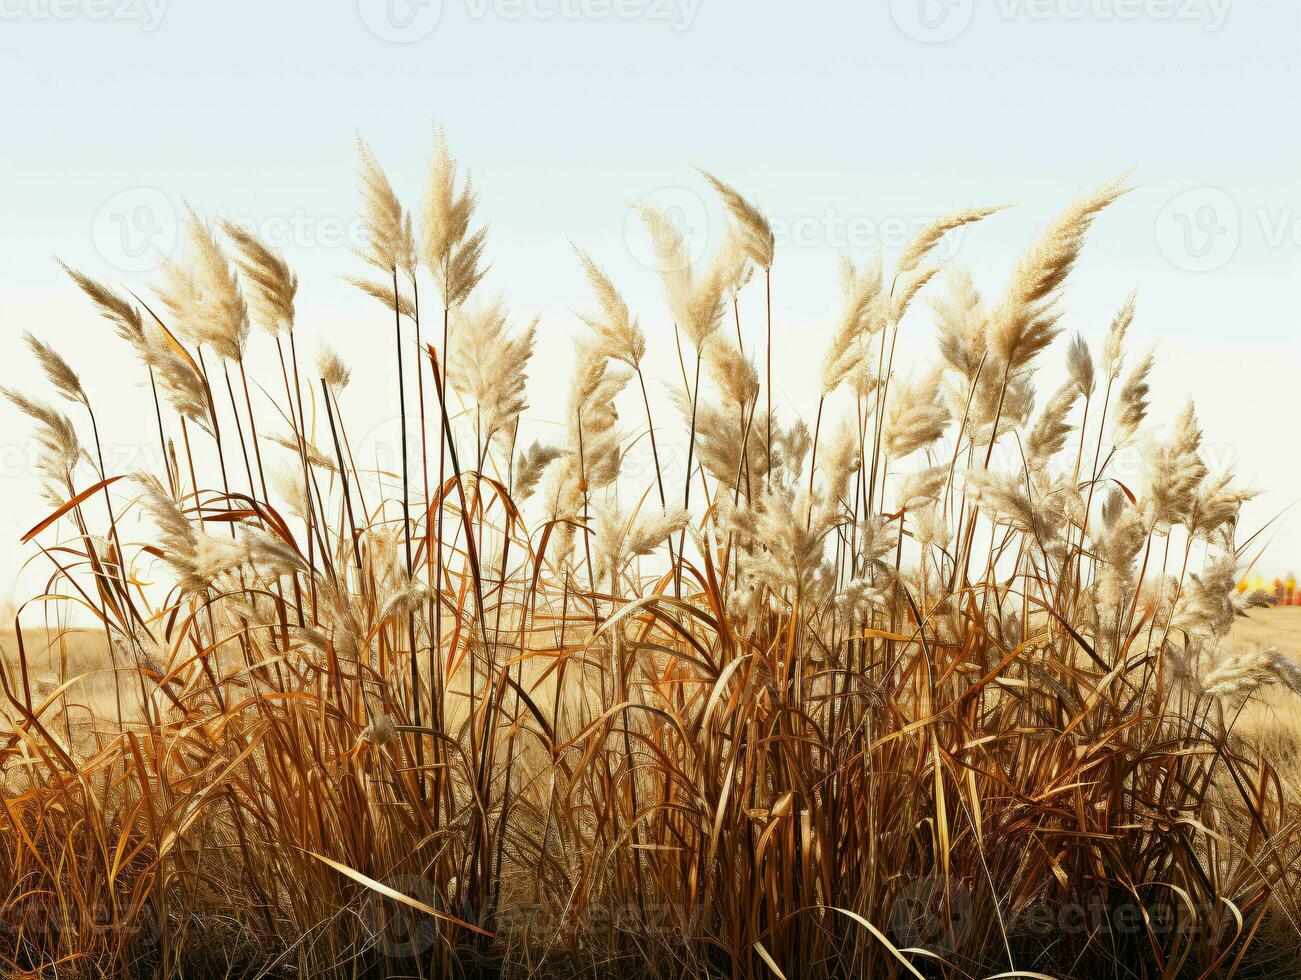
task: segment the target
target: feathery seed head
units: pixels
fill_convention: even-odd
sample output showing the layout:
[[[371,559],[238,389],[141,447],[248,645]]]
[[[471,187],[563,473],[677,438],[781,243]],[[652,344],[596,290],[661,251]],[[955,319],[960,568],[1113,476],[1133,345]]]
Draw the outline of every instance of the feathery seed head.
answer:
[[[991,351],[1007,372],[1024,366],[1046,347],[1058,334],[1056,303],[1061,290],[1081,251],[1087,231],[1098,214],[1127,191],[1123,177],[1079,199],[1049,228],[1015,270],[1006,296],[992,316],[989,342]]]
[[[185,224],[187,232],[187,251],[182,264],[163,256],[162,267],[164,282],[156,291],[171,314],[176,331],[192,344],[209,347],[221,358],[237,361],[242,359],[249,331],[249,322],[247,306],[231,264],[206,222],[190,208]]]
[[[23,337],[26,344],[33,354],[53,387],[66,399],[89,406],[88,399],[79,377],[69,363],[51,347],[29,332],[24,331]]]
[[[337,392],[346,387],[350,379],[350,369],[335,349],[323,342],[319,349],[317,357],[317,367],[319,375],[325,382],[328,387]]]
[[[604,356],[619,360],[635,370],[639,367],[646,350],[645,337],[635,318],[631,316],[627,304],[604,272],[580,249],[574,248],[586,274],[601,312],[597,315],[580,315],[580,319],[594,332],[596,349]]]
[[[368,145],[359,136],[357,142],[362,198],[361,218],[366,239],[365,248],[359,254],[376,268],[391,275],[398,271],[411,271],[414,263],[413,247],[410,221],[403,209],[392,186]]]
[[[745,255],[758,267],[768,271],[771,267],[774,259],[775,239],[771,226],[762,213],[733,188],[720,180],[708,171],[699,170],[722,200],[733,221],[738,240]]]
[[[295,315],[294,303],[298,285],[297,277],[289,268],[283,257],[252,233],[226,220],[222,228],[235,244],[237,252],[235,262],[245,283],[249,288],[254,316],[262,327],[273,336],[293,330]]]

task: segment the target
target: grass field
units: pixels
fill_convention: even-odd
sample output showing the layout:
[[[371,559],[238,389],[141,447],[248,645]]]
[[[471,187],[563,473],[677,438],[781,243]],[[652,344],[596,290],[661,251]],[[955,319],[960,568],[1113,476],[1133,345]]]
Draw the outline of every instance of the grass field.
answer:
[[[1208,466],[1192,402],[1153,413],[1152,355],[1129,351],[1133,296],[1095,338],[1062,336],[1063,291],[1096,216],[1128,192],[1115,180],[1071,203],[1032,243],[990,301],[963,268],[941,268],[937,247],[948,233],[994,219],[1001,207],[970,208],[931,223],[891,260],[844,261],[816,398],[801,419],[773,397],[783,347],[803,340],[771,316],[776,237],[759,207],[708,173],[730,232],[715,255],[696,257],[666,212],[640,207],[667,308],[635,314],[593,257],[575,252],[588,286],[568,379],[528,376],[540,329],[487,296],[487,231],[476,224],[477,195],[438,136],[418,218],[405,208],[368,147],[360,146],[364,258],[352,282],[377,304],[367,335],[390,337],[400,453],[389,471],[368,460],[349,416],[351,367],[327,347],[309,361],[294,319],[298,280],[283,258],[246,230],[189,216],[185,257],[168,262],[150,300],[67,271],[136,357],[162,464],[150,474],[106,470],[94,402],[71,363],[37,336],[27,336],[44,397],[3,389],[32,422],[47,517],[27,537],[51,565],[48,591],[6,639],[0,763],[0,968],[18,977],[319,977],[624,976],[676,978],[1277,975],[1295,966],[1301,936],[1297,615],[1237,592],[1240,506],[1253,495]],[[555,387],[560,414],[533,439],[526,410],[535,385]],[[933,333],[931,354],[910,372],[896,354],[903,331]],[[51,639],[38,618],[75,615],[97,630]],[[655,346],[672,366],[667,379],[648,378],[644,357]],[[633,447],[650,448],[648,466],[626,465]]]
[[[111,732],[116,722],[117,693],[112,682],[112,668],[102,633],[82,628],[45,636],[34,630],[27,638],[34,694],[43,698],[58,688],[61,677],[78,679],[66,691],[74,717],[82,724]],[[1301,707],[1290,691],[1267,687],[1259,689],[1245,708],[1236,728],[1252,737],[1265,739],[1274,761],[1294,777],[1293,783],[1298,789],[1297,800],[1301,801],[1301,718]],[[1226,650],[1236,652],[1273,646],[1301,662],[1301,607],[1254,609],[1247,616],[1238,617],[1225,644]],[[124,716],[134,723],[142,721],[139,690],[128,681],[120,684]],[[11,630],[0,632],[0,646],[13,677],[19,677],[16,637]],[[0,703],[0,717],[12,720],[12,706]]]

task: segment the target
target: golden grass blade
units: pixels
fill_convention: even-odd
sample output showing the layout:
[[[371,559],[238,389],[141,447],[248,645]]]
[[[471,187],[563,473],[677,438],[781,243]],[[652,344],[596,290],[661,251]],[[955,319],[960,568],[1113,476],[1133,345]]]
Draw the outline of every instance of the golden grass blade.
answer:
[[[443,920],[489,938],[493,938],[493,934],[472,924],[458,918],[439,911],[422,902],[385,885],[343,864],[311,851],[306,851],[310,856],[368,888],[384,896],[430,916]]]
[[[855,912],[844,908],[827,906],[830,910],[838,912],[848,917],[862,926],[895,957],[898,961],[908,972],[919,980],[926,980],[923,976],[891,941],[875,926],[865,918]]]

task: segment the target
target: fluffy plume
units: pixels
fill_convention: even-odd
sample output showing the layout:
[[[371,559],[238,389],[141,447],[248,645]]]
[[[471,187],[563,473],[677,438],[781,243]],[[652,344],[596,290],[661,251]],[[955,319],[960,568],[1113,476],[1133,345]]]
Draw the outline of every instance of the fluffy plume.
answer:
[[[736,405],[744,412],[758,395],[760,388],[757,369],[752,359],[746,357],[733,340],[717,333],[708,340],[705,350],[705,362],[710,376],[722,393],[725,403]]]
[[[1067,422],[1067,418],[1080,394],[1078,381],[1070,380],[1061,386],[1048,401],[1030,433],[1025,446],[1027,464],[1032,471],[1042,469],[1064,447],[1066,438],[1074,427]]]
[[[359,254],[376,268],[390,275],[396,271],[413,272],[415,263],[414,246],[410,218],[404,211],[387,177],[367,144],[358,137],[357,146],[360,161],[358,174],[361,180],[362,201],[361,216],[366,242],[365,247]]]
[[[774,256],[775,238],[769,223],[762,213],[734,189],[707,171],[701,170],[702,174],[722,200],[734,223],[738,240],[745,255],[758,267],[767,270],[771,268]]]
[[[523,332],[511,333],[501,300],[470,310],[459,310],[453,321],[452,353],[446,379],[452,389],[475,406],[478,430],[485,442],[507,430],[527,407],[526,390],[528,360],[532,357],[536,333],[536,318]]]
[[[744,286],[751,280],[755,267],[747,254],[741,233],[734,224],[729,223],[725,233],[723,245],[717,260],[724,291],[735,303]]]
[[[990,350],[1007,371],[1014,370],[1028,363],[1049,344],[1058,333],[1056,302],[1062,288],[1079,255],[1087,231],[1097,214],[1127,191],[1121,178],[1078,200],[1045,232],[1031,251],[1015,269],[1007,295],[992,315],[990,334]]]
[[[881,259],[879,253],[873,262],[858,271],[848,257],[841,257],[842,312],[824,358],[821,386],[821,392],[824,397],[832,393],[871,355],[868,339],[884,327],[884,313],[881,300],[883,279]]]
[[[1237,566],[1236,557],[1229,552],[1213,558],[1200,573],[1190,573],[1181,593],[1179,602],[1171,621],[1171,628],[1182,630],[1198,638],[1217,641],[1227,637],[1238,611],[1236,602]]]
[[[851,479],[861,464],[860,446],[857,433],[848,419],[843,419],[840,424],[832,427],[824,448],[819,457],[819,466],[825,476],[825,495],[827,505],[833,507],[849,497]]]
[[[564,451],[558,447],[544,445],[535,440],[529,447],[518,454],[512,491],[513,497],[519,501],[526,500],[532,495],[549,464],[564,455]]]
[[[949,289],[948,296],[934,299],[931,304],[937,320],[939,351],[947,364],[969,382],[974,379],[985,357],[988,326],[988,319],[980,296],[967,269],[955,266],[948,275]]]
[[[1110,381],[1117,377],[1122,367],[1124,356],[1124,342],[1135,315],[1136,293],[1131,293],[1124,304],[1114,317],[1109,327],[1103,348],[1101,363],[1103,375]]]
[[[335,461],[316,447],[309,440],[299,440],[295,435],[277,434],[271,434],[265,437],[271,442],[295,453],[304,453],[308,464],[328,471],[333,471],[337,469]]]
[[[1117,446],[1125,445],[1134,435],[1146,419],[1149,404],[1148,397],[1150,393],[1149,376],[1154,363],[1154,353],[1149,351],[1131,372],[1120,390],[1112,423],[1113,440]]]
[[[149,349],[149,362],[154,368],[155,376],[165,398],[175,411],[183,418],[195,423],[210,434],[213,430],[210,413],[211,405],[207,386],[192,359],[165,335]]]
[[[72,492],[71,474],[84,453],[74,425],[68,416],[45,403],[7,388],[0,388],[0,393],[36,423],[35,438],[41,451],[36,461],[36,469],[44,479],[48,498],[55,504],[62,504],[56,488],[62,488]]]
[[[696,429],[695,457],[705,472],[728,488],[735,488],[739,477],[742,486],[754,486],[766,479],[768,458],[765,440],[767,413],[757,408],[753,410],[748,433],[743,440],[746,424],[735,410],[723,410],[702,396],[695,405]],[[690,422],[693,408],[691,399],[679,389],[673,389],[669,395],[686,424]],[[774,469],[784,459],[781,447],[776,444],[773,455]],[[745,445],[744,462],[742,456],[742,441]],[[778,442],[776,431],[773,439]]]
[[[24,341],[35,357],[53,388],[66,399],[85,405],[89,404],[88,399],[79,377],[69,363],[51,347],[26,330],[23,335]]]
[[[451,156],[443,131],[435,131],[435,149],[430,161],[423,216],[423,257],[439,287],[446,307],[455,307],[464,301],[483,278],[487,270],[481,266],[486,240],[485,228],[470,234],[469,229],[477,204],[477,196],[468,176],[459,191],[457,185],[457,164]]]
[[[1054,535],[1048,513],[1033,501],[1024,477],[1002,474],[986,470],[967,472],[968,485],[974,496],[978,507],[992,521],[1032,535],[1045,544]]]
[[[386,595],[375,616],[375,622],[379,623],[404,619],[425,605],[428,601],[430,590],[423,582],[413,577],[403,581]]]
[[[943,549],[947,548],[952,538],[952,532],[939,507],[933,504],[923,505],[911,509],[911,521],[912,535],[919,545],[923,553],[932,545]]]
[[[635,370],[639,367],[646,350],[645,337],[635,318],[630,315],[627,304],[604,272],[581,250],[575,249],[593,292],[601,313],[593,315],[580,315],[580,319],[593,331],[595,350],[602,355],[622,362]]]
[[[597,577],[605,580],[611,574],[620,575],[628,562],[635,558],[649,555],[663,542],[686,526],[688,516],[685,509],[676,507],[661,511],[657,509],[641,517],[623,512],[613,502],[595,507],[595,522],[596,531],[595,544],[598,558]]]
[[[1218,542],[1228,546],[1232,541],[1242,504],[1258,495],[1253,491],[1232,486],[1234,475],[1231,471],[1227,471],[1206,481],[1197,496],[1190,517],[1190,528],[1195,537],[1210,542]]]
[[[346,387],[350,379],[350,369],[335,349],[328,345],[323,343],[319,349],[317,357],[317,369],[320,376],[325,382],[327,386],[337,392]]]
[[[696,276],[684,241],[665,213],[647,205],[639,205],[638,209],[650,232],[653,246],[660,264],[660,274],[672,315],[683,332],[698,350],[719,325],[725,312],[723,271],[718,262],[710,267],[702,278]]]
[[[109,287],[95,281],[60,261],[60,266],[86,295],[90,298],[102,315],[112,323],[118,336],[129,343],[140,358],[147,360],[149,345],[145,332],[140,309]]]
[[[1208,472],[1199,454],[1202,435],[1190,400],[1177,418],[1168,442],[1154,444],[1146,453],[1149,470],[1149,488],[1146,503],[1151,524],[1158,529],[1164,529],[1174,524],[1183,522],[1192,512],[1197,500],[1197,490]]]
[[[1095,590],[1099,604],[1110,612],[1118,612],[1120,606],[1132,596],[1135,583],[1135,561],[1147,538],[1147,530],[1138,511],[1119,490],[1113,490],[1103,504],[1100,529],[1094,535],[1093,546],[1100,559]]]
[[[917,294],[938,272],[938,267],[928,267],[897,277],[889,312],[891,323],[899,323]]]
[[[256,528],[247,527],[238,538],[211,535],[199,529],[186,516],[180,506],[150,474],[138,474],[137,479],[143,490],[142,503],[158,528],[164,561],[171,567],[181,588],[188,593],[202,593],[221,577],[241,569],[252,572],[263,578],[298,572],[302,567],[301,559],[281,541]]]
[[[223,222],[223,228],[235,245],[237,253],[236,264],[245,284],[248,288],[254,317],[268,333],[275,335],[293,330],[295,317],[294,304],[298,286],[297,278],[280,255],[253,234],[229,222]]]
[[[938,373],[933,373],[910,385],[903,385],[894,390],[887,406],[883,442],[885,453],[892,459],[897,460],[938,440],[942,435],[949,421],[949,413],[941,402]]]
[[[764,605],[782,606],[797,600],[816,601],[819,585],[825,582],[824,543],[836,519],[824,510],[821,519],[806,492],[792,493],[765,493],[756,494],[749,504],[735,509],[729,514],[729,525],[747,550],[748,558],[743,564],[738,599],[743,606],[754,608]]]
[[[156,291],[171,315],[175,331],[192,344],[210,347],[219,357],[237,361],[242,359],[249,330],[248,310],[230,262],[204,221],[190,208],[186,224],[188,238],[187,249],[183,264],[164,257],[162,267],[165,281]]]
[[[566,408],[564,452],[552,469],[547,495],[553,517],[568,521],[577,520],[585,498],[590,492],[608,486],[618,478],[621,462],[616,396],[625,388],[631,376],[626,370],[613,368],[609,359],[597,355],[585,344],[576,345],[576,368]],[[564,523],[556,534],[556,552],[562,559],[567,558],[572,544],[573,527]]]
[[[1245,699],[1263,686],[1279,684],[1301,695],[1301,666],[1275,648],[1270,648],[1239,654],[1226,659],[1205,676],[1202,682],[1204,693],[1212,697],[1227,699]]]
[[[307,519],[309,515],[309,507],[302,467],[299,463],[290,464],[283,461],[269,468],[269,478],[271,487],[278,496],[286,502],[292,514],[301,519]]]
[[[391,312],[395,312],[410,319],[414,319],[416,312],[413,300],[399,288],[396,294],[391,283],[379,283],[352,277],[346,277],[349,282],[368,295],[382,302]]]
[[[1081,396],[1088,398],[1093,394],[1095,387],[1095,376],[1094,363],[1087,344],[1082,335],[1077,334],[1071,339],[1067,353],[1067,369],[1070,380],[1077,388]]]
[[[937,501],[948,478],[949,467],[944,464],[909,472],[900,477],[897,486],[897,504],[901,510],[916,511],[927,503]]]
[[[975,445],[986,446],[989,442],[1026,425],[1033,411],[1035,395],[1031,372],[1023,371],[1011,377],[1004,386],[993,374],[982,372],[973,393],[967,382],[952,383],[951,379],[944,385],[943,396],[952,417],[959,418],[966,412],[966,430],[969,438]]]
[[[1005,209],[1006,205],[999,206],[967,209],[933,220],[920,230],[908,244],[901,253],[896,267],[898,273],[907,273],[919,267],[924,260],[947,233],[971,223],[976,222]]]

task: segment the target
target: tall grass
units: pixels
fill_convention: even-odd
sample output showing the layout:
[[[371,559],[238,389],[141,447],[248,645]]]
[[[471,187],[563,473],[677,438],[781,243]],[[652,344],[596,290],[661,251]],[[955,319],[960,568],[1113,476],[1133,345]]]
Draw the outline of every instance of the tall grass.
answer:
[[[368,274],[354,281],[382,304],[368,328],[392,330],[401,472],[378,474],[353,453],[347,364],[332,352],[300,358],[292,270],[256,236],[189,216],[186,257],[166,264],[155,300],[70,274],[141,361],[163,465],[157,473],[106,472],[92,402],[70,364],[37,337],[29,343],[63,408],[9,391],[34,423],[49,514],[25,537],[52,569],[46,590],[20,610],[1,681],[13,723],[0,748],[0,959],[9,973],[37,976],[464,976],[483,972],[676,976],[1226,975],[1260,963],[1296,929],[1296,807],[1268,760],[1231,733],[1238,709],[1263,684],[1301,685],[1286,657],[1221,655],[1219,644],[1250,598],[1237,595],[1239,489],[1204,465],[1191,404],[1167,430],[1148,426],[1150,356],[1133,357],[1126,341],[1136,304],[1125,302],[1094,353],[1082,336],[1068,341],[1063,384],[1037,400],[1034,378],[1061,333],[1059,298],[1095,217],[1125,194],[1120,181],[1080,199],[1040,235],[991,304],[962,269],[940,270],[933,254],[945,235],[999,210],[973,209],[930,224],[888,267],[847,261],[812,430],[773,407],[772,352],[791,342],[770,319],[774,237],[760,209],[711,174],[731,231],[719,254],[697,264],[667,215],[643,209],[668,302],[647,333],[594,259],[577,255],[590,286],[558,441],[534,442],[522,421],[537,325],[518,326],[484,292],[486,234],[475,224],[476,195],[439,136],[420,219],[413,220],[368,148],[360,148]],[[40,619],[98,629],[117,693],[88,722],[77,677],[33,678]],[[654,415],[642,365],[648,346],[676,342],[681,371],[669,381],[677,416]],[[894,358],[901,330],[937,332],[933,362],[910,375]],[[739,298],[762,272],[765,348],[746,349]],[[626,452],[646,437],[654,479],[620,477]],[[1141,486],[1114,477],[1116,460],[1139,451],[1146,467]],[[660,453],[669,444],[688,461],[676,488]]]

